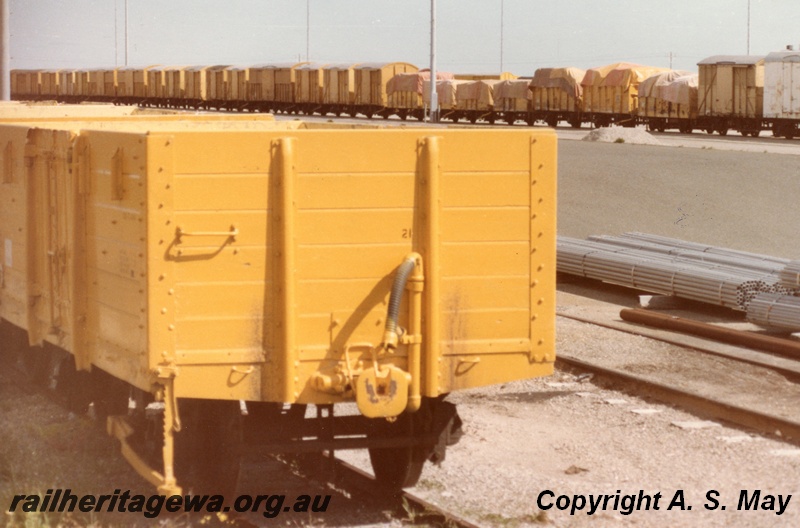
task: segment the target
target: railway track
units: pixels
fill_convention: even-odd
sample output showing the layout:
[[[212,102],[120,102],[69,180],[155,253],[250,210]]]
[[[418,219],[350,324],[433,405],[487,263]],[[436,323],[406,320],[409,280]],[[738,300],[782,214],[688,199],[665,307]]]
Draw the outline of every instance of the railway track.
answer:
[[[400,520],[426,526],[440,526],[452,528],[479,528],[479,526],[464,518],[455,512],[449,511],[420,497],[409,491],[403,490],[395,494],[387,494],[378,492],[377,499],[382,500],[387,500],[388,504],[397,513]],[[376,495],[376,482],[373,476],[357,467],[338,458],[334,458],[331,462],[347,489],[356,488],[372,495]]]
[[[593,374],[597,380],[611,384],[628,392],[646,396],[698,415],[724,421],[737,426],[751,429],[768,436],[779,436],[782,440],[800,446],[800,419],[796,416],[787,416],[732,401],[728,394],[710,394],[705,390],[685,386],[668,376],[640,374],[594,359],[583,358],[559,352],[556,365],[571,371]],[[577,315],[564,310],[557,312],[558,317],[619,332],[638,336],[708,357],[710,361],[734,364],[745,364],[757,369],[767,369],[795,383],[800,379],[800,360],[793,358],[737,346],[719,340],[699,337],[684,333],[628,323],[617,317],[610,317],[608,309],[598,315]],[[795,341],[784,339],[790,347],[797,345]],[[709,367],[709,377],[712,371],[713,367]]]

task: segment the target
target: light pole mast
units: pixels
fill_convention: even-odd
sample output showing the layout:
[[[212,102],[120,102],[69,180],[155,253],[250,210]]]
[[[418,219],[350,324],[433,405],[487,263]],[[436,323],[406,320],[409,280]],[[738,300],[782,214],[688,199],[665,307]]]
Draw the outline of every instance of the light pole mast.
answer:
[[[751,54],[750,53],[750,10],[751,4],[750,0],[748,0],[747,7],[747,55]]]
[[[504,70],[503,50],[504,44],[504,0],[501,0],[500,5],[501,8],[500,13],[500,71],[501,75]]]
[[[306,23],[307,21],[306,42],[306,61],[309,61],[310,54],[309,49],[310,51],[310,0],[307,0],[307,18]]]
[[[10,0],[0,0],[0,46],[2,46],[2,50],[0,50],[0,100],[9,101],[11,97],[10,88],[10,61],[11,57],[10,50],[10,32],[9,28],[10,22],[10,13],[9,4]]]
[[[435,56],[436,50],[436,24],[435,20],[436,8],[436,0],[431,0],[431,19],[430,64],[430,122],[438,122],[438,96],[436,88],[436,60]]]

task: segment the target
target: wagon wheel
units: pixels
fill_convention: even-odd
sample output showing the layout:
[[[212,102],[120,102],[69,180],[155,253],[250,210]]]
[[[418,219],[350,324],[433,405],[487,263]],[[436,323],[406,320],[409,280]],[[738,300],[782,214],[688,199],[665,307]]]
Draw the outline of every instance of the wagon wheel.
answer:
[[[426,460],[425,452],[419,448],[409,446],[407,447],[381,448],[369,448],[369,456],[376,479],[380,485],[393,490],[397,490],[415,485],[418,481]]]
[[[721,127],[719,127],[717,131],[721,136],[726,136],[728,133],[728,128],[723,126]]]
[[[401,446],[385,448],[369,448],[370,459],[376,480],[380,486],[393,490],[398,490],[405,487],[413,486],[418,481],[427,457],[427,450],[422,446]],[[382,419],[374,423],[375,429],[369,436],[373,438],[380,438],[404,436],[421,433],[414,429],[414,416],[404,413],[393,424]]]
[[[576,119],[572,119],[569,123],[570,124],[572,128],[581,128],[582,123],[580,119],[574,118]]]
[[[706,128],[706,130],[707,134],[712,135],[714,133],[714,129],[710,127],[708,128]]]
[[[761,130],[755,130],[751,131],[751,136],[755,138],[760,136]]]
[[[474,115],[474,114],[469,116],[469,121],[471,124],[475,124],[477,121],[477,116]]]
[[[30,347],[24,339],[17,347],[16,366],[24,381],[36,385],[44,385],[48,382],[49,359],[49,353],[42,347]]]
[[[548,127],[555,128],[557,125],[559,120],[555,117],[548,117],[546,121]]]

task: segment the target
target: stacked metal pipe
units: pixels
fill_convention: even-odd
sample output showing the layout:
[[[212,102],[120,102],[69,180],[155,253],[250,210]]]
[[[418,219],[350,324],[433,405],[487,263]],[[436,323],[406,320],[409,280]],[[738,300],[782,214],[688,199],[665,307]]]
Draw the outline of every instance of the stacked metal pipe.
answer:
[[[771,293],[760,293],[751,300],[747,308],[747,320],[760,326],[793,332],[800,332],[800,297]]]
[[[779,275],[781,285],[787,288],[795,289],[800,288],[800,261],[791,261],[782,269]]]
[[[638,233],[628,233],[619,237],[593,237],[587,240],[558,237],[557,271],[573,274],[652,292],[680,297],[741,310],[745,310],[751,299],[761,292],[790,292],[779,284],[779,273],[790,261],[767,256],[687,242],[676,239]]]

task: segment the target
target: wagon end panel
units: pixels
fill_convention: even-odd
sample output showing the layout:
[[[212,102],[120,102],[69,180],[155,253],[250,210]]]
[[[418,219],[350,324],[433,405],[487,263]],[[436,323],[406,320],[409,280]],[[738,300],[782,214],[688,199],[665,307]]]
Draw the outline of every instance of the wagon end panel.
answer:
[[[433,396],[455,390],[551,374],[555,358],[555,247],[556,209],[556,139],[552,132],[518,137],[486,136],[449,148],[446,138],[442,145],[441,170],[441,276],[439,353],[430,355],[440,357],[435,380],[432,367],[427,372],[426,395]]]
[[[335,399],[325,382],[371,367],[375,352],[378,365],[390,364],[412,372],[410,345],[402,344],[389,353],[381,349],[390,293],[398,267],[410,252],[420,254],[424,271],[420,373],[422,395],[434,396],[463,388],[552,373],[554,329],[555,241],[555,135],[543,133],[429,131],[412,133],[395,131],[329,133],[311,131],[298,137],[291,150],[292,161],[284,160],[282,177],[294,180],[292,198],[281,199],[291,210],[274,215],[294,224],[293,246],[281,249],[295,254],[290,286],[295,320],[282,322],[295,330],[294,352],[287,352],[281,377],[291,380],[286,396],[313,402]],[[407,292],[400,309],[399,327],[413,328]]]
[[[0,252],[2,256],[0,263],[0,317],[20,328],[26,329],[29,310],[28,295],[27,232],[27,195],[28,191],[25,160],[27,137],[27,127],[0,125],[0,156],[2,156],[2,179],[0,183]]]
[[[75,146],[75,157],[77,181],[75,202],[76,224],[84,227],[77,232],[75,241],[76,295],[76,343],[73,351],[79,364],[88,362],[144,390],[149,390],[152,379],[149,374],[147,331],[148,326],[147,277],[147,183],[149,179],[146,135],[115,132],[90,131],[81,133]]]
[[[148,174],[160,173],[159,181],[150,180],[148,254],[151,369],[160,365],[177,367],[176,388],[178,396],[331,404],[352,399],[355,379],[374,368],[413,371],[411,348],[420,345],[417,359],[421,395],[436,396],[452,390],[552,373],[554,328],[555,248],[555,135],[542,131],[295,130],[264,133],[175,133],[171,152],[159,135],[152,135]],[[403,293],[396,324],[410,330],[393,348],[383,347],[390,295],[399,266],[412,254],[419,254],[422,274],[416,286]],[[413,319],[410,299],[413,291],[421,291],[421,316]]]

